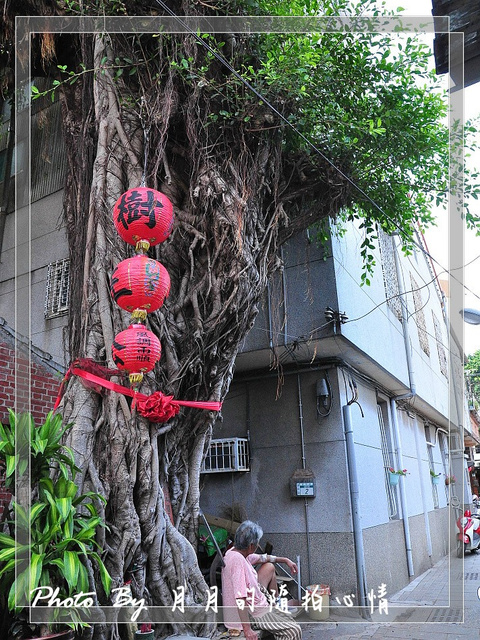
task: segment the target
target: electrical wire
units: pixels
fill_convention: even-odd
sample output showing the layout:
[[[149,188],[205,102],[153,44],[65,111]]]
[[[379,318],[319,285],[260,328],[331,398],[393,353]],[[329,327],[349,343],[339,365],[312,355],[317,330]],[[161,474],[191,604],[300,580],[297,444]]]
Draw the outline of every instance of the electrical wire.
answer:
[[[352,179],[346,174],[331,160],[307,137],[296,128],[272,103],[235,69],[231,66],[225,58],[214,49],[202,38],[196,33],[176,14],[161,0],[154,0],[160,6],[172,17],[190,34],[241,82],[253,93],[312,149],[340,175],[377,210],[391,223],[392,223],[403,237],[404,232],[399,223],[393,219]],[[463,288],[480,300],[480,296],[471,291],[459,278],[457,278],[424,248],[418,241],[411,239],[411,243],[440,267],[443,272],[447,273],[455,280],[461,284]],[[459,267],[453,270],[463,269],[463,267]]]
[[[197,34],[161,0],[155,0],[169,15],[177,20],[182,26],[187,31],[243,84],[253,93],[310,147],[369,202],[375,208],[390,222],[394,225],[402,235],[403,231],[397,221],[393,219],[358,185],[326,156],[316,145],[303,134],[254,87],[244,78],[216,51]],[[411,242],[415,246],[434,263],[441,267],[442,271],[458,282],[463,288],[480,301],[480,296],[467,287],[464,282],[455,276],[452,272],[461,269],[468,265],[448,270],[417,241],[412,238]],[[348,322],[356,321],[368,315],[391,298],[389,298],[362,316]],[[440,343],[452,355],[457,355],[452,353],[448,347]],[[427,332],[426,333],[438,342],[438,338]],[[310,332],[310,336],[321,328],[318,328]],[[478,256],[469,263],[470,264],[480,257]],[[430,283],[437,280],[437,275]]]

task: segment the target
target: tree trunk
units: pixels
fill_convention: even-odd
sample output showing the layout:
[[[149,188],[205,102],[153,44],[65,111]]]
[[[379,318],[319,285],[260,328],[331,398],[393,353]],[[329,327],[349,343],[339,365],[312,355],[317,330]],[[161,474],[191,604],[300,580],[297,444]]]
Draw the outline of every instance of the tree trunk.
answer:
[[[162,338],[163,355],[154,375],[148,375],[144,391],[159,389],[180,399],[223,400],[229,388],[237,347],[254,320],[269,268],[267,259],[275,234],[275,208],[268,218],[260,216],[263,183],[276,165],[275,147],[265,145],[252,154],[245,148],[241,161],[205,153],[193,162],[184,149],[174,149],[163,130],[153,131],[151,152],[154,171],[149,186],[162,189],[175,204],[176,222],[171,238],[155,252],[172,277],[171,295],[161,309],[149,317],[150,327]],[[63,402],[64,418],[73,424],[68,443],[74,450],[81,472],[82,490],[93,488],[108,498],[104,514],[109,530],[101,533],[106,555],[105,561],[116,588],[133,577],[133,595],[155,605],[173,605],[173,590],[185,585],[185,604],[206,603],[207,587],[197,565],[195,551],[198,520],[200,466],[217,413],[185,408],[165,425],[152,424],[134,413],[123,395],[84,388],[79,379],[71,379]],[[115,82],[107,68],[65,89],[63,99],[66,144],[70,164],[65,203],[73,276],[73,301],[70,323],[70,358],[87,357],[114,368],[110,347],[115,334],[128,326],[130,316],[116,307],[109,293],[109,278],[115,264],[132,252],[115,233],[112,215],[114,202],[125,189],[141,184],[143,132],[134,110],[121,105],[122,82]],[[82,54],[97,70],[115,58],[111,42],[99,36],[82,38]],[[174,517],[173,525],[166,514],[163,488],[168,488]],[[172,78],[167,78],[163,96],[173,111]],[[159,164],[167,172],[168,183],[158,183]],[[195,96],[186,107],[193,128]],[[104,628],[96,628],[95,638],[106,638]],[[270,238],[270,243],[259,241],[259,232]],[[202,140],[191,140],[198,147]],[[187,169],[189,184],[184,184]]]
[[[212,127],[209,115],[218,108],[196,82],[189,87],[171,62],[183,56],[201,64],[203,54],[188,35],[158,42],[155,64],[142,70],[140,64],[132,81],[115,75],[114,67],[127,48],[124,40],[96,35],[80,38],[80,57],[96,72],[83,74],[78,82],[64,87],[62,99],[69,165],[65,199],[65,210],[73,276],[69,342],[71,359],[86,357],[114,368],[110,347],[115,335],[129,325],[129,316],[115,305],[109,294],[109,278],[116,263],[134,252],[114,232],[112,207],[122,192],[141,183],[144,151],[147,155],[146,184],[165,193],[173,201],[176,219],[170,239],[149,252],[164,264],[171,278],[171,293],[160,310],[148,316],[147,324],[162,340],[162,357],[154,372],[146,377],[143,392],[159,390],[178,399],[222,401],[228,390],[239,345],[253,324],[268,277],[280,264],[276,255],[280,232],[285,239],[300,225],[305,225],[311,212],[288,221],[283,206],[293,185],[293,169],[286,184],[281,129],[251,133],[244,127]],[[117,588],[132,578],[133,595],[153,605],[172,606],[174,589],[185,586],[185,604],[206,603],[207,587],[196,562],[200,468],[217,413],[185,408],[165,425],[152,424],[137,415],[123,395],[84,388],[78,379],[70,380],[63,407],[65,420],[75,423],[68,438],[82,472],[82,489],[93,488],[108,498],[104,515],[109,529],[99,533],[106,552],[105,562]],[[173,525],[165,511],[164,489],[169,491],[173,513]],[[96,627],[95,638],[106,639],[106,628]],[[262,122],[263,107],[258,106],[258,122]],[[196,632],[209,633],[208,624]],[[323,215],[330,211],[327,199]],[[327,192],[328,181],[319,187]]]

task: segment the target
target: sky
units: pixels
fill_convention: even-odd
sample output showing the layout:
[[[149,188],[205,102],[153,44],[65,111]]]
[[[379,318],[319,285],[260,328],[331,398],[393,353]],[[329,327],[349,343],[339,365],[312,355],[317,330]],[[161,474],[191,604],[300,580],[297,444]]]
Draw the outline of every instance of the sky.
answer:
[[[480,236],[476,236],[473,231],[465,230],[465,267],[464,271],[465,297],[465,307],[480,310]],[[448,248],[447,217],[446,213],[438,212],[437,217],[437,227],[429,230],[426,234],[426,240],[429,251],[443,267],[435,263],[435,269],[438,274],[444,268],[449,269],[448,256]],[[403,7],[402,16],[431,16],[432,0],[386,0],[387,7],[395,11],[399,7]],[[480,82],[464,89],[464,120],[480,116]],[[472,325],[464,324],[464,350],[467,355],[480,349],[480,325]],[[466,160],[470,168],[480,168],[480,152]],[[480,215],[480,202],[477,206],[477,214]]]

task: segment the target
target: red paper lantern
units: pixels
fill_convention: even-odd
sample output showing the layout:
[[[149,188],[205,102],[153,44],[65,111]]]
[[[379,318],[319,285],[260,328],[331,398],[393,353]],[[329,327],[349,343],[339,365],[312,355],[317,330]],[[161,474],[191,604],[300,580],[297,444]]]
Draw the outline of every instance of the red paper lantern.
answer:
[[[145,187],[139,187],[129,190],[122,194],[114,206],[114,223],[119,234],[124,241],[135,246],[139,240],[143,240],[154,246],[164,241],[170,235],[174,220],[173,208],[169,199],[162,193],[153,189]]]
[[[170,278],[168,272],[161,263],[144,255],[137,255],[119,263],[113,271],[111,283],[111,293],[116,303],[123,309],[130,312],[140,309],[150,312],[155,311],[161,307],[170,290]]]
[[[157,337],[142,324],[133,324],[125,330],[116,335],[112,345],[112,351],[113,359],[118,369],[124,370],[133,373],[144,373],[152,370],[156,362],[160,359],[161,351],[161,347],[160,342]]]

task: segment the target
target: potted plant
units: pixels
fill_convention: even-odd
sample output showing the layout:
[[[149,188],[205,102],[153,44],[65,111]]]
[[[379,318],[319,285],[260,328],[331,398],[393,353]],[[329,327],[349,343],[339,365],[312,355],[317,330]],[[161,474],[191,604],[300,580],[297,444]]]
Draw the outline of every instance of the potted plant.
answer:
[[[154,632],[152,629],[151,624],[147,623],[142,623],[140,629],[135,632],[135,640],[154,640]]]
[[[430,474],[432,481],[433,484],[439,484],[440,480],[441,473],[435,474],[435,473],[431,468],[430,470]]]
[[[396,470],[392,467],[388,468],[389,477],[389,481],[390,485],[394,486],[398,484],[400,476],[405,476],[407,473],[407,469],[400,470]]]
[[[7,522],[7,526],[0,534],[0,597],[10,612],[15,615],[16,639],[38,638],[73,639],[72,628],[86,624],[68,610],[68,623],[62,622],[59,629],[51,625],[29,625],[22,621],[22,607],[17,605],[16,595],[21,594],[20,603],[33,603],[37,588],[46,587],[59,588],[57,598],[63,600],[78,593],[91,591],[89,572],[95,566],[98,571],[106,594],[110,591],[111,579],[100,557],[95,537],[98,527],[105,526],[100,518],[97,505],[106,500],[94,491],[79,495],[79,486],[74,482],[77,471],[72,450],[61,444],[62,437],[71,425],[63,425],[61,416],[50,413],[43,424],[37,427],[29,414],[16,415],[10,410],[9,425],[0,426],[0,460],[4,461],[7,486],[12,485],[14,477],[24,480],[29,455],[32,503],[27,510],[13,499],[12,506],[17,522],[17,530],[13,532],[13,522]],[[17,628],[23,624],[23,631]],[[20,534],[15,540],[14,533]]]
[[[445,485],[449,486],[447,485],[455,484],[456,480],[456,479],[455,475],[449,475],[445,477]]]

